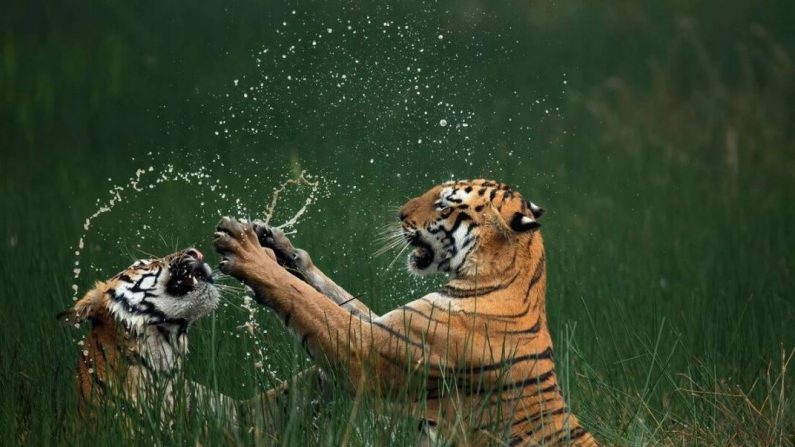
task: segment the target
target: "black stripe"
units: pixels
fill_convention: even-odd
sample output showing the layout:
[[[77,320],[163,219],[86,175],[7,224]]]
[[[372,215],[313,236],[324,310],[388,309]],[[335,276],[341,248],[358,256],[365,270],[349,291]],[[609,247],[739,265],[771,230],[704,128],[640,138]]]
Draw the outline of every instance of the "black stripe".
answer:
[[[456,193],[455,192],[454,190],[453,193],[448,195],[445,199],[446,200],[453,203],[459,204],[463,202],[463,200],[461,199],[455,198],[452,196]]]
[[[480,365],[473,365],[455,368],[451,370],[455,374],[484,372],[488,371],[492,371],[509,367],[516,364],[528,361],[551,360],[553,357],[553,351],[551,347],[548,347],[544,350],[537,353],[533,353],[516,357],[510,357],[504,360],[490,364]],[[428,364],[432,367],[440,367],[440,366],[433,364]]]
[[[547,393],[552,392],[558,392],[558,396],[560,396],[558,384],[554,383],[546,387],[530,394],[523,394],[506,398],[500,397],[498,401],[505,402],[509,402],[541,396]],[[518,425],[518,421],[517,423],[514,425]]]
[[[524,415],[520,417],[513,422],[512,426],[518,426],[527,423],[532,424],[546,417],[569,413],[570,410],[565,406],[552,410],[549,408],[543,408],[533,413]],[[558,396],[538,402],[537,405],[563,400]]]
[[[430,321],[442,324],[449,324],[449,321],[445,321],[433,318],[430,314],[427,314],[420,310],[409,306],[410,305],[406,305],[398,308],[402,310],[411,312],[420,316]],[[434,306],[431,311],[432,314],[436,309],[445,310],[440,307],[436,307]]]
[[[488,393],[502,393],[507,391],[526,387],[530,385],[544,383],[555,375],[554,367],[548,371],[533,377],[514,382],[503,384],[499,386],[487,388],[482,383],[474,384],[470,383],[456,384],[459,393],[466,395],[480,395]],[[438,398],[440,394],[436,393],[428,393],[428,398]]]
[[[429,370],[442,372],[444,374],[451,374],[459,377],[469,375],[476,375],[479,373],[503,369],[507,369],[516,364],[529,361],[549,360],[553,359],[553,351],[551,347],[547,347],[544,351],[533,353],[516,357],[510,357],[504,360],[494,363],[479,365],[470,365],[451,368],[437,363],[425,362],[422,364]],[[400,366],[406,366],[396,359],[388,359],[393,363]]]
[[[545,271],[545,256],[543,252],[538,262],[534,273],[530,283],[530,288],[532,288],[539,282]]]
[[[562,407],[550,412],[543,411],[529,419],[525,418],[524,422],[530,423],[532,424],[547,416],[554,416],[569,413],[570,410],[566,407]],[[528,430],[515,437],[510,441],[509,446],[515,446],[520,444],[527,438],[535,433],[535,427]],[[544,438],[540,445],[546,445],[550,438],[550,436],[555,437],[553,436],[560,432],[556,432]]]
[[[462,244],[461,247],[462,250],[470,246],[476,239],[476,237],[467,237]],[[469,232],[474,226],[475,225],[468,226],[468,230],[467,235]]]
[[[578,427],[573,430],[569,432],[569,436],[566,438],[568,441],[572,441],[580,438],[588,434],[588,431],[581,427]]]
[[[453,225],[450,230],[447,230],[446,233],[449,236],[453,234],[464,221],[471,221],[472,217],[468,213],[461,211],[456,218]]]
[[[537,319],[535,324],[529,328],[525,329],[517,330],[509,330],[501,331],[500,334],[536,334],[540,331],[541,327],[541,315]]]
[[[548,435],[542,439],[542,445],[544,445],[555,439],[555,442],[560,441],[564,439],[570,439],[568,440],[576,439],[583,436],[587,433],[583,428],[578,426],[573,429],[564,429]]]
[[[415,342],[405,335],[400,333],[396,331],[390,327],[382,323],[375,321],[371,324],[382,329],[391,335],[396,337],[401,340],[409,344],[418,348],[422,349],[424,347],[419,343]]]
[[[519,318],[523,317],[528,314],[530,308],[530,304],[528,301],[524,309],[518,313],[514,314],[495,314],[475,312],[470,312],[463,310],[459,311],[468,316],[480,318],[505,321],[506,320],[510,321]]]
[[[492,390],[488,389],[482,389],[478,391],[479,395],[487,391],[491,391],[495,390],[501,392],[505,392],[505,391],[519,388],[523,388],[529,385],[542,383],[548,380],[555,375],[554,368],[553,368],[548,371],[533,377],[527,378],[520,381],[504,384],[497,388]]]
[[[535,268],[535,269],[527,288],[523,301],[527,302],[529,298],[531,292],[540,279],[545,269],[545,256],[543,252]]]
[[[469,298],[483,296],[505,288],[501,285],[487,287],[470,289],[463,289],[448,285],[441,288],[439,293],[448,297],[455,298]]]
[[[493,286],[485,287],[481,288],[477,287],[470,289],[461,288],[449,285],[445,285],[440,291],[439,293],[452,298],[467,298],[483,296],[508,287],[513,284],[519,275],[519,271],[516,271],[513,277],[506,282]]]
[[[123,294],[117,294],[115,289],[109,288],[106,293],[110,295],[112,301],[122,304],[125,311],[133,315],[140,316],[148,316],[151,320],[146,323],[158,323],[166,321],[167,319],[166,315],[161,311],[155,308],[153,303],[143,300],[136,305],[130,303]],[[155,296],[150,293],[145,292],[145,297]],[[130,292],[134,292],[131,288]]]
[[[553,413],[560,410],[560,408],[556,410],[551,410],[548,408],[542,408],[534,413],[519,415],[512,421],[511,426],[514,430],[516,427],[526,423],[532,423],[542,418],[548,412]],[[563,400],[558,395],[531,404],[535,407],[542,406],[546,404]],[[495,425],[495,422],[491,422],[478,426],[475,430],[483,430]],[[500,403],[508,402],[518,400],[516,399],[497,399],[499,400],[490,402],[491,405],[496,405]],[[504,423],[507,421],[496,421],[496,423]],[[554,385],[550,388],[554,389]],[[524,431],[527,433],[528,429]]]
[[[125,273],[120,273],[117,278],[121,281],[127,283],[131,284],[134,283],[134,282],[130,276]]]

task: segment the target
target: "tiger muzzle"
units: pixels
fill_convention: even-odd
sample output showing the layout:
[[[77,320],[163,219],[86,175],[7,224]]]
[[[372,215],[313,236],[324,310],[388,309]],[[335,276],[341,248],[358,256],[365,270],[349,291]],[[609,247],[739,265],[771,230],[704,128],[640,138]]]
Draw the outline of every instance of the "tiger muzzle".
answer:
[[[175,258],[172,262],[169,268],[170,276],[167,286],[167,292],[172,295],[179,296],[184,295],[194,290],[202,283],[213,283],[212,270],[208,264],[203,261],[203,256],[198,250],[192,249],[187,249],[182,255]]]

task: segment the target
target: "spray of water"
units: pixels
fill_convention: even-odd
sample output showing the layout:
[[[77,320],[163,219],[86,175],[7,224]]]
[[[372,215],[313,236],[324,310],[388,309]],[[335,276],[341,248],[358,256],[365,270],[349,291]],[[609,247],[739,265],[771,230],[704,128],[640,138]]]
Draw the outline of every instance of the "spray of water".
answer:
[[[295,227],[308,210],[316,201],[320,190],[321,180],[308,173],[304,170],[295,178],[288,179],[281,183],[273,192],[264,213],[264,221],[266,225],[270,225],[280,199],[289,187],[307,187],[309,191],[307,197],[301,207],[289,218],[283,223],[274,227],[284,230],[287,235],[295,232]],[[270,358],[259,336],[268,333],[259,323],[257,317],[257,312],[259,308],[250,296],[243,297],[242,308],[246,310],[248,315],[247,322],[237,327],[244,335],[252,339],[254,346],[254,367],[259,371],[265,373],[272,379],[277,379],[276,374],[270,362]]]
[[[248,215],[246,208],[240,199],[232,200],[227,187],[218,180],[212,178],[204,166],[189,170],[181,170],[169,163],[163,168],[158,170],[153,166],[139,169],[124,183],[112,186],[109,192],[110,197],[104,202],[97,201],[99,207],[85,219],[81,233],[75,247],[73,268],[72,301],[77,301],[80,290],[78,284],[82,273],[81,258],[87,244],[93,226],[98,218],[111,212],[122,203],[129,201],[138,194],[153,190],[169,181],[203,186],[222,200],[230,203],[239,214]],[[294,233],[297,225],[319,198],[322,182],[320,178],[303,171],[297,177],[287,179],[275,188],[262,214],[265,222],[270,225],[283,196],[292,187],[308,189],[307,197],[296,211],[282,223],[274,226],[289,233]],[[268,332],[260,324],[257,316],[259,308],[250,296],[244,296],[241,305],[237,307],[246,313],[246,321],[237,327],[238,331],[237,337],[250,337],[255,347],[253,353],[246,353],[247,358],[253,357],[255,369],[275,379],[276,373],[271,365],[269,356],[262,338]],[[242,294],[245,289],[218,284],[224,293]],[[86,334],[76,342],[85,357],[88,353],[84,348]],[[144,229],[153,229],[148,225],[144,225]]]
[[[320,184],[320,180],[315,178],[304,170],[300,174],[297,178],[287,180],[274,190],[272,194],[271,199],[265,211],[264,221],[266,225],[269,225],[274,213],[281,194],[290,186],[307,186],[309,189],[309,193],[303,205],[296,212],[292,217],[282,224],[274,227],[284,230],[287,234],[288,230],[294,232],[294,228],[298,223],[301,218],[317,199]]]
[[[190,171],[180,171],[171,164],[167,164],[162,170],[156,172],[153,166],[143,169],[137,169],[132,177],[125,183],[121,185],[115,185],[109,190],[110,197],[107,201],[101,204],[95,212],[86,218],[83,224],[83,231],[78,239],[74,253],[75,258],[73,267],[72,302],[78,299],[79,289],[78,282],[82,273],[81,262],[81,256],[84,249],[87,237],[95,220],[104,214],[111,212],[114,208],[126,200],[129,194],[138,193],[153,189],[166,182],[182,181],[188,183],[195,181],[199,184],[204,180],[209,180],[210,176],[203,167]],[[208,185],[211,191],[215,191],[219,184]]]

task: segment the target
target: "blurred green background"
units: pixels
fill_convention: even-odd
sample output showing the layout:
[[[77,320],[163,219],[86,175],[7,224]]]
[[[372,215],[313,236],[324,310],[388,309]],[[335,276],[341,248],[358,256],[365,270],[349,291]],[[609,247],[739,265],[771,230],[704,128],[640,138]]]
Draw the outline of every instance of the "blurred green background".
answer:
[[[506,182],[549,210],[542,221],[549,263],[548,307],[561,377],[572,407],[601,441],[609,445],[795,445],[791,359],[795,343],[795,209],[795,31],[791,1],[540,2],[408,1],[393,5],[360,1],[267,2],[33,1],[0,5],[0,193],[2,246],[0,316],[0,439],[9,444],[136,444],[144,440],[167,445],[229,442],[222,434],[181,427],[165,434],[151,421],[135,439],[109,416],[107,429],[95,430],[78,420],[70,388],[81,333],[57,326],[54,315],[71,304],[74,254],[85,220],[141,167],[150,183],[171,164],[177,172],[206,173],[205,180],[166,182],[141,192],[125,190],[123,202],[93,222],[81,258],[80,291],[128,265],[132,259],[193,244],[209,254],[212,227],[222,213],[260,215],[274,188],[303,169],[323,179],[324,193],[297,227],[296,244],[309,250],[318,265],[380,313],[434,288],[434,282],[413,280],[391,256],[376,257],[379,229],[395,219],[395,207],[436,183],[453,178],[487,177]],[[275,379],[254,369],[256,342],[263,344],[276,379],[290,376],[304,358],[267,311],[258,317],[268,333],[254,340],[237,327],[247,319],[233,293],[215,316],[199,323],[191,335],[190,377],[238,397],[249,396]],[[386,424],[369,411],[351,415],[350,401],[340,397],[323,423],[295,411],[280,439],[287,446],[306,441],[335,446],[354,427],[351,444],[401,445],[413,436],[413,421]],[[298,189],[279,204],[276,220],[288,218],[302,203],[308,191]]]

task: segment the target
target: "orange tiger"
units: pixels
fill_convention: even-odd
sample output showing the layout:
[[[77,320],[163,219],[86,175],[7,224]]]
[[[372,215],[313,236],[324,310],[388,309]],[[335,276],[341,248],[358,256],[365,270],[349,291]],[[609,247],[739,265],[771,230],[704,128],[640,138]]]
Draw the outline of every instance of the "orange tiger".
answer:
[[[83,345],[76,375],[81,413],[92,410],[95,404],[114,401],[118,398],[138,409],[160,405],[164,418],[170,417],[178,394],[182,392],[182,383],[188,387],[187,394],[198,399],[210,398],[202,385],[182,380],[177,376],[188,349],[187,332],[191,323],[214,310],[219,300],[219,294],[212,280],[212,271],[198,250],[188,249],[157,259],[139,260],[107,281],[98,283],[70,309],[59,314],[58,319],[67,324],[77,326],[84,322],[90,322],[90,332]],[[223,405],[232,415],[234,411],[232,400],[223,396],[213,396],[213,405]]]
[[[214,236],[214,246],[223,258],[219,268],[251,287],[257,300],[275,311],[323,369],[347,378],[351,389],[383,396],[405,389],[415,392],[417,413],[426,421],[420,444],[432,444],[437,436],[456,445],[560,445],[597,446],[596,441],[567,407],[555,373],[552,342],[545,313],[546,261],[538,220],[544,211],[506,184],[484,180],[446,182],[403,204],[399,216],[403,237],[415,250],[409,256],[409,269],[418,274],[439,272],[448,275],[449,281],[438,290],[379,317],[323,274],[303,250],[294,249],[282,233],[254,224],[223,217]]]

